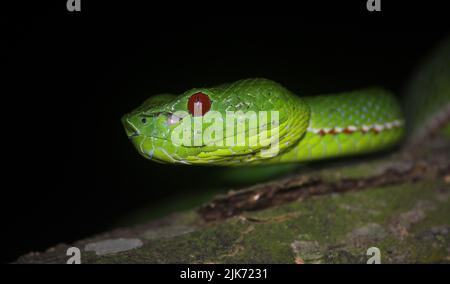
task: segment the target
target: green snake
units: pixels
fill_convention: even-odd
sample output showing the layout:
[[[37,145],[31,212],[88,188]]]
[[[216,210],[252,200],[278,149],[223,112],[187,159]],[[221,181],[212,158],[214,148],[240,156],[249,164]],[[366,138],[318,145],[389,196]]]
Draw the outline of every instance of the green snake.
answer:
[[[148,99],[139,107],[122,117],[122,122],[129,138],[140,154],[144,157],[161,163],[232,166],[277,164],[287,162],[302,162],[371,153],[392,147],[398,144],[406,134],[406,120],[400,105],[393,94],[380,87],[375,87],[333,94],[310,96],[295,94],[277,82],[262,78],[250,78],[213,87],[193,88],[179,95],[163,94],[154,96]],[[213,144],[204,142],[186,145],[172,142],[174,131],[184,122],[191,124],[190,135],[197,131],[203,133],[214,123],[203,121],[197,129],[193,125],[195,118],[205,118],[210,112],[226,116],[228,112],[253,113],[270,112],[275,110],[278,115],[276,123],[272,125],[269,118],[264,129],[250,125],[250,120],[256,117],[251,115],[248,122],[240,134],[245,133],[245,143],[253,136],[277,133],[277,153],[271,156],[262,154],[272,145],[260,143],[249,145],[236,145],[236,133],[227,132],[215,139]],[[439,63],[427,63],[423,69],[432,68],[433,64],[441,68],[439,72],[431,71],[425,77],[435,76],[430,79],[418,80],[412,84],[414,91],[427,88],[426,80],[434,82],[436,77],[440,77],[439,88],[428,96],[446,110],[440,116],[448,116],[449,111],[450,93],[448,66],[442,67],[442,60],[446,66],[450,54],[448,42],[441,52]],[[201,102],[200,113],[193,113],[191,104]],[[226,126],[225,119],[219,121],[219,125]],[[185,113],[183,117],[178,114]],[[414,97],[424,96],[420,94]]]

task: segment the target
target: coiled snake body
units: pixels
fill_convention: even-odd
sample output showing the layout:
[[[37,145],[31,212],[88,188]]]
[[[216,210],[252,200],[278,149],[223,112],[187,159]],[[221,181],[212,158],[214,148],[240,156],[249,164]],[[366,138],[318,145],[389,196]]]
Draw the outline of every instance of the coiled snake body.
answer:
[[[336,94],[316,96],[298,96],[274,81],[260,78],[253,78],[209,88],[197,88],[189,90],[178,96],[166,94],[151,97],[139,107],[122,118],[127,134],[140,154],[146,158],[165,163],[208,165],[236,165],[275,164],[285,162],[299,162],[361,154],[373,152],[388,148],[398,143],[406,133],[405,120],[400,106],[395,97],[388,91],[378,87]],[[183,120],[198,117],[206,118],[209,113],[217,113],[226,118],[227,112],[259,113],[263,111],[278,111],[278,122],[267,129],[253,128],[249,125],[244,129],[247,143],[253,135],[269,134],[272,129],[278,131],[278,148],[275,156],[269,156],[262,154],[270,147],[259,142],[255,145],[236,145],[235,134],[224,133],[219,139],[221,143],[210,144],[182,145],[173,142],[172,137],[176,128],[182,124]],[[439,85],[428,97],[432,100],[439,101],[441,111],[440,118],[445,120],[449,113],[450,91],[449,83],[450,75],[448,62],[450,45],[446,43],[437,56],[439,64],[433,63],[427,65],[440,65],[438,73],[432,66],[424,78],[412,84],[415,94],[426,88],[429,80],[436,85],[436,77],[440,78]],[[193,113],[193,104],[201,102],[200,115]],[[205,131],[213,123],[203,122],[200,130]],[[227,143],[228,139],[233,138],[234,144]],[[225,119],[218,124],[226,125]],[[184,112],[184,117],[177,114]],[[422,93],[414,96],[424,96]],[[191,132],[196,131],[193,126]]]

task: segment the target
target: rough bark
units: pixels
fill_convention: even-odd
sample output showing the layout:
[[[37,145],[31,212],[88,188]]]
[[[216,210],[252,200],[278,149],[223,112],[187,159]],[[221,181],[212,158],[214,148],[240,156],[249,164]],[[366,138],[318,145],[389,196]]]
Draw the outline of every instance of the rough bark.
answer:
[[[67,262],[66,249],[72,246],[81,248],[82,263],[299,263],[366,263],[369,258],[366,251],[372,246],[380,249],[382,263],[450,263],[450,146],[448,140],[438,140],[415,152],[405,150],[364,160],[349,162],[335,162],[322,168],[313,169],[282,179],[230,192],[226,195],[218,196],[206,204],[192,211],[177,213],[149,223],[129,228],[122,228],[71,244],[60,244],[41,253],[30,253],[19,258],[17,263],[63,263]]]

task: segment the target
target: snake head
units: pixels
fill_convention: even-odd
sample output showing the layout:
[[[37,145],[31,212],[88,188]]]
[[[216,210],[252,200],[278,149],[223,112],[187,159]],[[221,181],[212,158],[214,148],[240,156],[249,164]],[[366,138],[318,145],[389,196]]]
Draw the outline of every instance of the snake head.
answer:
[[[147,158],[158,162],[170,163],[210,165],[239,165],[245,163],[254,163],[274,157],[299,140],[306,130],[309,118],[309,108],[303,101],[275,82],[264,79],[248,79],[211,88],[197,88],[189,90],[178,96],[164,94],[155,96],[148,99],[140,106],[122,118],[126,133],[140,154]],[[274,140],[277,144],[274,148]]]

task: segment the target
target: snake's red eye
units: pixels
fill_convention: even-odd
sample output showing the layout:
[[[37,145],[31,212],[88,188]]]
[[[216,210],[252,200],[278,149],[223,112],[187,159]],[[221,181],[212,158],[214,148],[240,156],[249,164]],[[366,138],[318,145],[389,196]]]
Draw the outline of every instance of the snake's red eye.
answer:
[[[210,110],[211,106],[211,101],[207,95],[203,93],[199,92],[194,94],[189,98],[188,103],[188,109],[190,113],[194,116],[202,116],[208,112]]]

